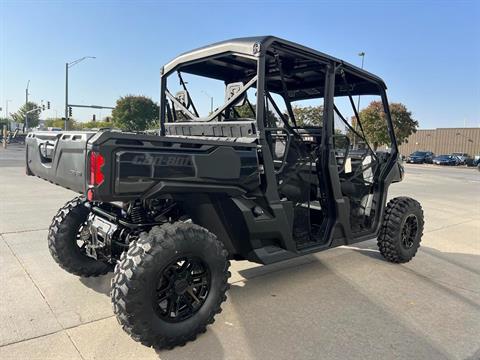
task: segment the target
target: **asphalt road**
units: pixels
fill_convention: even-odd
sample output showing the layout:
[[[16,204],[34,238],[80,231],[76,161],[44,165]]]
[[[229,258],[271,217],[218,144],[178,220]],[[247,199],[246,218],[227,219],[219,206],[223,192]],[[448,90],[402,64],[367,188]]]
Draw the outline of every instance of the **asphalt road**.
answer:
[[[80,279],[61,270],[51,259],[46,244],[47,229],[55,211],[76,194],[34,177],[25,177],[23,167],[23,148],[11,146],[7,151],[0,150],[0,359],[298,359],[480,359],[480,173],[474,169],[437,167],[426,165],[406,165],[407,176],[402,183],[392,185],[390,196],[406,195],[419,199],[425,211],[426,225],[421,249],[413,261],[402,265],[391,264],[381,259],[374,240],[348,247],[343,247],[269,266],[259,266],[243,262],[233,262],[232,267],[231,289],[222,312],[204,335],[183,347],[158,353],[133,341],[122,331],[113,315],[108,295],[110,275],[93,279]]]

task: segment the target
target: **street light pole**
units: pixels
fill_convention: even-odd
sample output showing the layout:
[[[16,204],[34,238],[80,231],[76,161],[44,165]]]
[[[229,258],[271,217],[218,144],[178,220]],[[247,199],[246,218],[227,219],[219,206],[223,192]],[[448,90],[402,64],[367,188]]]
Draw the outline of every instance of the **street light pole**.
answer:
[[[25,101],[25,117],[24,130],[28,130],[28,98],[29,94],[28,90],[29,88],[30,80],[28,80],[27,85],[25,91],[26,100]]]
[[[8,113],[8,103],[12,101],[11,99],[6,99],[5,102],[5,118],[9,119],[8,118],[9,116]]]
[[[363,69],[364,65],[364,62],[365,52],[362,51],[357,55],[362,57],[361,69]],[[360,95],[358,95],[357,106],[357,112],[359,115],[360,109]],[[353,134],[353,149],[357,148],[356,147],[356,136],[357,135]],[[357,130],[358,122],[358,120],[357,120],[354,127],[355,131]]]
[[[213,96],[212,96],[208,93],[206,91],[202,90],[201,92],[206,95],[206,96],[210,98],[210,112],[213,113],[213,106],[214,106],[213,104],[214,100]]]
[[[85,56],[69,63],[67,62],[65,65],[65,126],[65,130],[67,130],[67,122],[69,117],[68,108],[69,104],[68,103],[68,69],[79,63],[84,60],[87,59],[92,58],[90,59],[94,59],[97,57],[91,56]]]
[[[68,111],[68,65],[69,67],[68,61],[65,65],[65,114],[65,122],[64,127],[66,131],[67,129]]]
[[[365,52],[361,51],[363,52],[361,52],[357,55],[362,57],[361,67],[362,71],[364,67],[364,62]],[[360,109],[360,95],[358,97],[357,106],[357,110],[359,113]]]
[[[8,122],[9,117],[8,108],[8,103],[12,101],[13,100],[7,99],[5,102],[6,105],[5,110],[5,117],[7,120],[8,128],[11,129],[11,124],[9,120]]]

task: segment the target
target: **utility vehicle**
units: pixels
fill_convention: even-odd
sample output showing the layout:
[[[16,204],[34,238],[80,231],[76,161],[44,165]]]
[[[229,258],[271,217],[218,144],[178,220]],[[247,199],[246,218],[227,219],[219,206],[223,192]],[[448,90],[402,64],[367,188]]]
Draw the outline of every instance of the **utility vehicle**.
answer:
[[[380,252],[389,262],[402,263],[412,259],[420,244],[424,222],[420,203],[408,197],[398,197],[386,202],[389,185],[401,181],[403,176],[384,83],[380,78],[343,61],[306,47],[272,36],[228,40],[182,54],[162,68],[158,134],[147,134],[112,131],[33,132],[27,136],[26,172],[81,194],[59,210],[49,229],[48,244],[53,258],[66,271],[82,277],[98,276],[114,270],[111,295],[115,314],[124,330],[137,341],[156,348],[170,348],[194,339],[210,325],[227,297],[230,260],[246,260],[262,264],[269,264],[339,246],[377,238]],[[383,110],[385,144],[375,144],[366,136],[357,106],[373,99]]]

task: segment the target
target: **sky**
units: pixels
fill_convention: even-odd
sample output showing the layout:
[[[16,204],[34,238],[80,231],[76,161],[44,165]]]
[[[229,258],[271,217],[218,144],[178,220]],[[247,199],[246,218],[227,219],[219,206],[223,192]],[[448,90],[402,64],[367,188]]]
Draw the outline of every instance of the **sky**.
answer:
[[[41,118],[63,116],[65,91],[65,63],[86,56],[96,56],[71,67],[69,74],[69,103],[114,106],[118,97],[130,94],[148,96],[157,102],[159,98],[159,74],[161,66],[183,52],[215,42],[237,37],[261,35],[275,35],[310,47],[360,66],[359,52],[365,52],[365,69],[383,78],[387,85],[389,102],[404,102],[422,128],[480,126],[480,1],[222,1],[23,1],[0,0],[0,105],[3,109],[0,116],[4,116],[8,99],[8,112],[15,112],[25,101],[25,89],[28,81],[31,102],[50,101],[52,109],[42,113]],[[109,110],[75,109],[72,117],[82,121],[90,120],[94,113],[98,120],[109,114]],[[209,108],[209,100],[206,95],[200,107]],[[216,95],[215,103],[223,102]]]

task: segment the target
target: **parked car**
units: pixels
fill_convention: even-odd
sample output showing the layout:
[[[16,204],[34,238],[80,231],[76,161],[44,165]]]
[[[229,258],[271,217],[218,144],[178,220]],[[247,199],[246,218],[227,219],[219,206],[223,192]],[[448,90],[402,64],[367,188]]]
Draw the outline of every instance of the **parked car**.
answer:
[[[459,165],[464,165],[468,163],[466,162],[469,162],[470,157],[467,153],[455,152],[451,154],[452,156],[456,157],[459,161],[458,160]]]
[[[454,156],[450,155],[440,155],[434,158],[433,159],[433,163],[437,165],[446,165],[453,166],[458,165],[459,161],[459,159]]]
[[[472,157],[469,156],[466,160],[465,163],[468,167],[472,167],[477,166],[477,165],[480,161],[480,155],[476,155]]]
[[[477,156],[474,156],[473,160],[472,164],[473,162],[473,166],[477,166],[480,165],[480,155],[475,155]]]
[[[432,163],[432,162],[434,155],[432,152],[428,151],[415,151],[414,153],[410,154],[411,155],[407,157],[407,163],[415,163],[419,164],[426,163]]]

